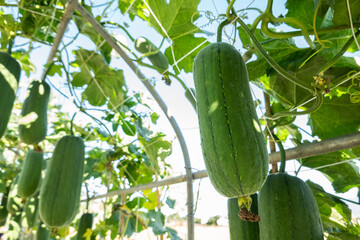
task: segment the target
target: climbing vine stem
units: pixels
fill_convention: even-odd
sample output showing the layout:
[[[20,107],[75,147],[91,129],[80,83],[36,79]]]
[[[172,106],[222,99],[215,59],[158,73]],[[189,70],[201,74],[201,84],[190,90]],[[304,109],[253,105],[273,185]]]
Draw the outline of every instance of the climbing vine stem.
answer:
[[[219,24],[217,31],[217,42],[221,42],[222,40],[222,31],[225,26],[231,23],[232,22],[227,19],[225,20]]]
[[[230,15],[230,10],[236,0],[232,0],[229,4],[226,15],[227,15],[229,21],[237,21],[243,28],[252,40],[255,47],[261,54],[270,65],[282,76],[286,79],[298,86],[303,88],[309,91],[316,96],[316,100],[314,105],[310,108],[304,111],[300,112],[280,112],[274,115],[272,119],[276,119],[285,116],[290,116],[308,114],[313,112],[317,110],[321,106],[323,99],[322,93],[315,88],[311,85],[306,83],[289,73],[284,69],[277,63],[267,53],[258,41],[253,33],[241,19],[235,15]],[[267,8],[264,14],[268,11],[271,11],[272,0],[270,0]]]

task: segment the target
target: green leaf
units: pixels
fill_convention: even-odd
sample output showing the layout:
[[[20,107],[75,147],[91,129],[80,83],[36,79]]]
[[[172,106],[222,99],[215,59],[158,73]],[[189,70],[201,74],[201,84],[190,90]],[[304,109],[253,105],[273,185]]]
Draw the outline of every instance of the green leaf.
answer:
[[[30,57],[28,52],[21,51],[17,51],[12,53],[12,57],[16,58],[21,64],[21,65],[22,72],[23,70],[28,78],[32,72],[33,74],[36,70],[36,69],[34,65],[30,60]]]
[[[297,19],[302,22],[307,29],[312,29],[313,27],[313,19],[315,10],[314,1],[305,1],[291,0],[287,0],[285,4],[285,6],[288,10],[286,17],[293,17]],[[287,23],[290,26],[299,29],[299,25]],[[321,22],[317,21],[318,25],[319,24]]]
[[[165,221],[165,217],[160,211],[150,210],[147,215],[150,220],[149,225],[150,228],[151,226],[155,235],[161,235],[166,233],[167,231],[165,227],[164,226]]]
[[[157,172],[159,173],[160,170],[159,163],[164,161],[165,158],[171,154],[172,150],[172,146],[171,142],[164,140],[162,135],[157,135],[159,136],[154,137],[149,140],[147,140],[144,138],[139,136],[139,140],[152,165]]]
[[[143,207],[149,210],[154,210],[158,205],[157,196],[157,192],[152,192],[152,190],[144,190],[143,192],[146,197],[147,197],[147,201],[143,204]]]
[[[174,0],[168,1],[151,0],[147,0],[149,4],[150,8],[150,16],[149,21],[153,28],[159,32],[163,37],[169,37],[172,39],[181,35],[197,32],[200,30],[193,23],[199,16],[197,9],[197,7],[201,0]]]
[[[320,109],[310,115],[308,123],[312,130],[312,135],[317,136],[321,139],[325,139],[343,135],[352,133],[358,131],[360,127],[360,104],[351,103],[348,95],[343,95],[340,97],[332,97],[331,99],[327,97],[324,98],[324,101]]]
[[[90,38],[99,49],[99,50],[103,56],[107,63],[110,63],[111,58],[111,54],[112,48],[100,35],[92,26],[90,23],[81,17],[76,15],[77,16],[74,15],[75,22],[78,28],[80,33]]]
[[[130,136],[135,136],[136,134],[136,128],[133,122],[127,120],[121,119],[120,120],[120,124],[125,134],[129,135]]]
[[[341,1],[337,0],[339,1],[335,1],[335,4],[333,8],[334,10],[334,14],[333,23],[336,25],[349,25],[350,20],[348,11],[347,6],[347,1]],[[358,21],[360,16],[360,0],[349,0],[350,6],[351,11],[352,21]]]
[[[181,240],[181,239],[178,235],[176,230],[172,229],[173,228],[166,227],[166,230],[169,235],[171,240]]]
[[[200,50],[206,46],[210,44],[210,43],[206,41],[206,38],[197,38],[192,35],[187,35],[173,40],[172,47],[168,47],[165,51],[165,55],[172,66],[176,60],[177,64],[173,66],[174,71],[178,74],[183,70],[187,73],[191,73],[192,72],[194,60]]]
[[[360,187],[360,176],[359,169],[353,161],[345,162],[343,161],[347,161],[353,157],[355,157],[347,150],[343,150],[345,151],[341,151],[305,158],[299,162],[304,166],[311,168],[317,168],[319,167],[318,171],[322,172],[328,178],[336,192],[343,193],[354,187]],[[324,166],[327,167],[320,168]]]
[[[75,53],[77,59],[71,64],[75,67],[80,68],[80,72],[74,72],[71,74],[73,78],[72,83],[75,87],[82,87],[87,84],[86,90],[82,94],[83,98],[89,102],[92,106],[102,106],[108,101],[109,108],[112,109],[116,108],[125,100],[125,92],[124,88],[125,84],[122,70],[116,70],[109,67],[101,55],[93,51],[89,51],[84,49],[80,49],[73,52]]]
[[[168,197],[166,200],[166,204],[171,208],[173,209],[175,205],[176,200],[172,199]]]
[[[353,223],[351,211],[347,204],[338,197],[327,193],[324,190],[321,186],[309,180],[306,182],[312,190],[317,203],[325,232],[326,232],[334,236],[341,236],[341,235],[349,237],[359,236],[360,230],[359,224]],[[355,238],[338,238],[341,239],[357,239]],[[335,238],[329,238],[332,239],[337,239]]]
[[[287,65],[293,64],[301,58],[306,54],[308,50],[301,49],[297,48],[294,42],[290,40],[275,40],[270,42],[265,43],[262,45],[264,48],[273,59],[273,60],[281,65],[282,65],[285,69]],[[255,52],[257,59],[246,64],[249,76],[250,81],[256,81],[262,76],[268,72],[272,68],[259,52]]]
[[[154,112],[150,115],[152,123],[156,124],[157,120],[159,117],[159,115],[155,112]]]
[[[122,14],[123,14],[127,13],[132,21],[136,18],[134,17],[137,16],[144,20],[147,20],[148,18],[149,13],[148,13],[146,5],[143,1],[144,0],[119,0],[118,6]]]
[[[60,76],[62,76],[62,73],[63,65],[57,64],[52,64],[50,69],[47,74],[49,76],[55,76],[53,75],[58,74]]]

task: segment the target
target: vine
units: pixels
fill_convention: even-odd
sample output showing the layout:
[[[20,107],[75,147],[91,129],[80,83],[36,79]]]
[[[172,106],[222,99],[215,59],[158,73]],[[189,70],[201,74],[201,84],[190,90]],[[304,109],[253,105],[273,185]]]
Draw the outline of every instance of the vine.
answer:
[[[320,90],[306,84],[301,80],[289,73],[285,70],[277,63],[271,58],[258,41],[255,36],[252,32],[242,20],[237,16],[233,14],[230,14],[230,10],[236,0],[232,0],[228,6],[226,15],[229,21],[237,21],[243,28],[247,33],[253,42],[256,48],[273,68],[282,76],[286,79],[298,86],[303,88],[311,92],[316,98],[314,105],[310,108],[304,111],[300,112],[280,112],[274,115],[271,119],[275,119],[286,116],[291,116],[309,114],[319,109],[323,101],[323,96]],[[268,11],[271,11],[272,1],[273,0],[269,0],[267,9],[264,14]]]

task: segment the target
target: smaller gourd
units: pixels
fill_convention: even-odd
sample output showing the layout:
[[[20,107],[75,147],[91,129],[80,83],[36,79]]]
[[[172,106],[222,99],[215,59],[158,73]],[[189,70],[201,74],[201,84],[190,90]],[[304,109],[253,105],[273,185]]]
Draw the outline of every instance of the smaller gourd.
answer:
[[[168,85],[170,84],[170,80],[168,74],[165,72],[167,71],[169,67],[169,63],[165,55],[151,42],[146,38],[144,37],[140,37],[135,40],[135,49],[139,52],[143,54],[149,59],[153,66],[157,68],[157,71],[163,75],[165,81]]]
[[[19,135],[21,140],[25,143],[30,145],[34,145],[44,140],[47,134],[47,113],[48,105],[50,94],[50,86],[44,81],[40,81],[34,80],[30,85],[28,90],[28,94],[23,104],[22,108],[20,121],[19,128]]]
[[[229,226],[230,240],[260,240],[259,231],[259,222],[251,222],[242,220],[239,216],[240,209],[237,198],[233,198],[227,200],[228,216]],[[251,210],[254,214],[258,214],[258,206],[257,193],[250,196],[252,199]]]
[[[24,208],[25,217],[26,223],[28,228],[34,228],[36,225],[38,221],[38,212],[39,196],[39,192],[37,192],[35,196],[27,198]]]
[[[62,227],[71,223],[75,217],[79,208],[80,202],[81,187],[83,181],[85,146],[82,138],[71,135],[62,137],[58,142],[56,146],[52,157],[47,168],[44,179],[41,185],[39,209],[40,216],[44,223],[49,227]]]
[[[36,240],[48,240],[50,237],[50,231],[42,221],[39,221],[37,228],[36,235]]]
[[[35,194],[39,187],[41,179],[41,175],[43,164],[43,152],[33,151],[35,150],[29,150],[28,152],[19,177],[18,184],[17,194],[22,197],[27,198]]]
[[[3,193],[2,200],[1,198],[0,213],[0,226],[4,226],[6,223],[7,218],[9,213],[6,207],[8,199],[8,197],[10,190],[10,185],[8,185]]]
[[[87,238],[83,236],[88,230],[89,228],[90,230],[92,229],[93,219],[93,214],[91,213],[84,213],[81,217],[79,221],[79,224],[77,232],[77,240],[84,240]]]

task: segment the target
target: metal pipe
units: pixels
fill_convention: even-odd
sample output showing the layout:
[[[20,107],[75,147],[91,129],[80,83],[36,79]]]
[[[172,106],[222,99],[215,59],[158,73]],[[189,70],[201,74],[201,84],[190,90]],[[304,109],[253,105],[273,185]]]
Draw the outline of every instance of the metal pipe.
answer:
[[[186,182],[186,175],[181,175],[179,176],[172,177],[162,180],[148,183],[135,186],[129,188],[121,189],[109,192],[105,194],[99,195],[91,198],[90,200],[100,199],[102,198],[120,195],[125,194],[129,194],[134,192],[139,191],[150,189],[158,187],[170,185],[179,183]],[[193,180],[208,177],[206,170],[202,170],[191,174]],[[87,201],[87,199],[83,199],[82,202]]]
[[[360,132],[359,132],[324,140],[320,142],[306,144],[301,146],[286,150],[286,159],[289,160],[309,157],[315,155],[324,154],[337,151],[356,147],[360,147]],[[114,191],[101,195],[96,196],[90,199],[97,199],[112,196],[120,195],[126,193],[126,194],[138,191],[149,189],[156,187],[163,186],[180,183],[186,181],[186,175],[181,175],[174,177],[168,178],[160,181],[143,184],[128,188]],[[202,170],[191,174],[193,180],[208,177],[206,170]],[[270,164],[280,162],[280,152],[270,153],[269,156],[270,160]],[[85,199],[81,201],[87,201]]]
[[[326,139],[318,142],[306,144],[293,148],[286,150],[286,160],[297,159],[314,156],[346,149],[352,148],[360,146],[360,132],[354,133],[329,139]],[[280,152],[274,153],[269,153],[269,160],[270,164],[280,162]]]
[[[55,57],[60,44],[64,36],[67,27],[69,23],[72,18],[74,10],[73,6],[70,4],[66,4],[65,11],[62,17],[61,21],[57,30],[56,36],[53,42],[52,49],[51,47],[50,53],[47,60],[47,64],[51,63]],[[41,78],[42,81],[44,81],[49,67],[48,65],[47,67],[43,72]]]
[[[190,159],[188,151],[185,140],[179,127],[174,117],[169,112],[167,107],[165,103],[155,89],[153,85],[149,82],[145,76],[140,70],[137,65],[133,62],[116,42],[113,38],[85,8],[79,4],[78,0],[68,0],[68,4],[72,5],[94,28],[109,44],[123,59],[138,77],[160,106],[162,110],[165,114],[174,130],[177,137],[179,141],[183,154],[185,165],[187,188],[187,207],[188,213],[187,218],[188,236],[188,240],[194,240],[194,231],[193,196],[192,175]]]

